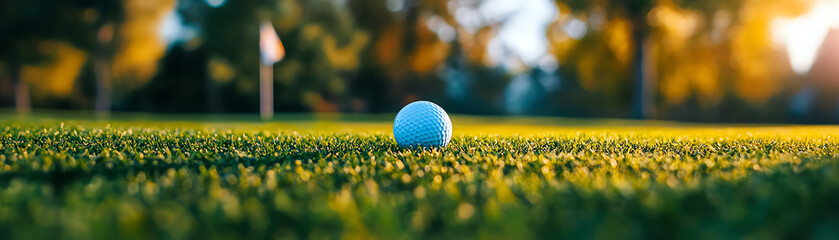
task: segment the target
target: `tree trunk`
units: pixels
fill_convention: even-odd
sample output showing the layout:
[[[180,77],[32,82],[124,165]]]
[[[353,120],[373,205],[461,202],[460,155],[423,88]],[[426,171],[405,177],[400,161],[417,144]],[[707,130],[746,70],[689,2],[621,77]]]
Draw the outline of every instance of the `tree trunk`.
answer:
[[[114,25],[107,22],[101,22],[97,33],[98,47],[93,61],[96,81],[96,97],[94,109],[99,116],[106,116],[110,113],[111,103],[112,80],[111,67],[111,45],[114,35]]]
[[[651,64],[649,53],[649,45],[648,43],[650,32],[649,28],[644,21],[638,20],[633,25],[633,39],[634,51],[632,71],[633,77],[633,103],[631,114],[633,118],[642,119],[648,119],[652,117],[654,111],[653,104],[653,97],[655,90],[651,70],[649,64]]]
[[[206,74],[205,81],[204,91],[205,95],[205,111],[208,113],[215,113],[220,112],[220,107],[221,97],[217,89],[218,89],[217,84],[214,79],[209,75],[211,74]]]
[[[21,73],[20,75],[21,66],[19,65],[11,64],[9,67],[11,82],[12,80],[14,91],[14,99],[16,110],[18,114],[29,114],[31,110],[30,94],[29,85],[25,80],[21,79]]]
[[[110,62],[108,58],[102,54],[94,58],[94,66],[96,81],[96,88],[97,90],[95,104],[95,111],[100,115],[105,115],[109,114],[111,105],[111,71]]]

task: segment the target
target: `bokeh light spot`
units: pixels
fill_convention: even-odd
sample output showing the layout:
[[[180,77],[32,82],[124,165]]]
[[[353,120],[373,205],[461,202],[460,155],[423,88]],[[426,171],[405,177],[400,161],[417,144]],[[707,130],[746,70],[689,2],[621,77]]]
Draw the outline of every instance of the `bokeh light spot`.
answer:
[[[220,7],[225,4],[226,0],[205,0],[205,1],[209,6],[214,7]]]

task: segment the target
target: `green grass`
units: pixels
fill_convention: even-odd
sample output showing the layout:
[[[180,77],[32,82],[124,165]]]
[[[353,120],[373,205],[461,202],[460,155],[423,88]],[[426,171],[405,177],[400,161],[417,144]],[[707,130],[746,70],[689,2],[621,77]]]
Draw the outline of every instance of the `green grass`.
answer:
[[[839,128],[824,126],[725,126],[607,120],[589,121],[547,118],[515,119],[483,118],[455,116],[455,137],[446,149],[409,149],[397,147],[390,133],[388,117],[376,116],[370,121],[363,117],[318,116],[289,118],[270,124],[243,119],[192,123],[174,119],[152,122],[127,119],[109,120],[48,120],[41,118],[0,120],[0,239],[33,238],[37,239],[248,238],[465,238],[589,238],[612,239],[637,238],[711,238],[816,238],[835,239],[839,234]]]

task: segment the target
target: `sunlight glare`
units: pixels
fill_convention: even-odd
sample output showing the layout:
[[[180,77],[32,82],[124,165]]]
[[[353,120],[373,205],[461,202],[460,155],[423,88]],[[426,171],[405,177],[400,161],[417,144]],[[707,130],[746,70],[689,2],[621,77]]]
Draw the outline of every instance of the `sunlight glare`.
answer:
[[[835,14],[839,11],[839,0],[822,0],[817,3],[810,12],[793,19],[777,19],[772,22],[772,36],[775,41],[781,44],[785,45],[790,61],[793,70],[800,75],[806,74],[810,69],[818,53],[820,47],[830,28],[834,28],[839,27],[839,15]]]

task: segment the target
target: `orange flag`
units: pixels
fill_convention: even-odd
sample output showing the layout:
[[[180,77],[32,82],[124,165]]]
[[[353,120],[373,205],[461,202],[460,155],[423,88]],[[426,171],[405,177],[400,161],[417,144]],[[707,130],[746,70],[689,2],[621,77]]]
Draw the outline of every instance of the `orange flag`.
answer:
[[[261,60],[264,65],[272,65],[282,60],[285,55],[285,51],[281,41],[278,36],[272,24],[267,21],[263,21],[260,26],[260,48]]]

